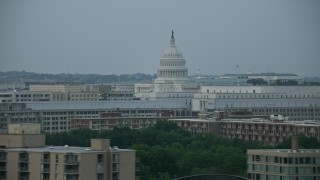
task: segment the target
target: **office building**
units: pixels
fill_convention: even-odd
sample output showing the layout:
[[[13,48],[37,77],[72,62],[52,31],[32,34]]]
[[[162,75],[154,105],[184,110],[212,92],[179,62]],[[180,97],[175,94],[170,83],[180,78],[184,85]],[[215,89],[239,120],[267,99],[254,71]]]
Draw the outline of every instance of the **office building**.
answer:
[[[254,115],[262,115],[281,114],[289,116],[290,120],[320,120],[320,86],[202,86],[201,93],[195,93],[192,102],[192,111],[199,112],[213,113],[215,111],[230,111],[228,112],[237,111],[248,110],[252,111]]]
[[[120,100],[110,101],[70,101],[48,102],[13,103],[0,103],[0,128],[5,130],[8,126],[8,124],[25,123],[40,123],[43,131],[49,133],[70,131],[70,127],[71,119],[90,119],[99,118],[102,113],[120,113],[122,117],[165,117],[173,117],[178,116],[182,117],[187,116],[189,117],[193,115],[190,109],[185,103],[185,101],[177,100],[159,99],[161,100],[118,101]]]

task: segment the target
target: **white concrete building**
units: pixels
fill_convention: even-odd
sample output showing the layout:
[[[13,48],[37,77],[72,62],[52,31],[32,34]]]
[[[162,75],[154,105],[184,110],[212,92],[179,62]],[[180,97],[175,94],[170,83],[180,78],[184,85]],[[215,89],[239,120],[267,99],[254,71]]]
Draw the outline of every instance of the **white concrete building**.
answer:
[[[110,84],[106,85],[102,85],[106,87],[104,93],[104,100],[110,100],[108,101],[118,100],[122,101],[131,100],[136,100],[136,98],[134,96],[134,84]]]
[[[202,86],[202,93],[196,93],[194,96],[192,110],[200,112],[212,112],[216,110],[238,111],[239,110],[251,110],[256,115],[284,114],[289,116],[291,120],[320,120],[320,86]]]
[[[44,101],[52,101],[53,99],[53,93],[49,92],[33,92],[25,90],[18,91],[14,90],[15,91],[0,92],[0,103],[9,103],[14,102],[12,103],[19,102],[27,102]]]
[[[75,85],[63,84],[51,84],[53,85],[45,84],[33,84],[29,85],[29,90],[32,91],[36,92],[40,91],[45,92],[43,91],[50,92],[59,92],[68,93],[72,92],[76,93],[85,92],[86,88],[86,85],[79,84]]]
[[[297,81],[299,85],[300,84],[303,84],[304,78],[295,74],[289,73],[248,73],[244,74],[226,74],[219,77],[224,79],[228,78],[232,78],[245,79],[249,80],[250,79],[262,79],[268,82],[268,84],[273,84],[277,82],[275,81],[281,81],[279,82],[284,83],[290,81]]]

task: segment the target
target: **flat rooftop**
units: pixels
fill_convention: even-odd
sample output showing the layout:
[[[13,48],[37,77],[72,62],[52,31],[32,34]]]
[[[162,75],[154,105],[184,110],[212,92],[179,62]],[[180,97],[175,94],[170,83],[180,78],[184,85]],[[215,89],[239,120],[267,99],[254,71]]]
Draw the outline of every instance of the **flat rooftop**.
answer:
[[[211,119],[200,119],[186,118],[177,119],[173,118],[167,119],[170,121],[183,121],[198,122],[218,122],[220,121],[216,121]]]
[[[291,149],[249,149],[247,150],[248,154],[280,154],[294,154],[301,155],[316,154],[319,158],[320,156],[320,149],[299,149],[296,151],[295,151]]]
[[[6,148],[5,151],[16,152],[22,152],[22,151],[38,153],[48,152],[53,153],[100,153],[100,152],[102,153],[106,151],[95,150],[91,150],[91,148],[89,147],[84,147],[66,146],[68,147],[62,146],[43,146],[45,147],[29,148]],[[112,151],[116,152],[119,151],[123,152],[128,151],[135,151],[131,149],[112,149],[112,148],[108,151],[112,152]]]
[[[251,119],[222,119],[221,122],[239,123],[247,123],[264,124],[278,124],[289,125],[302,126],[319,127],[320,127],[320,123],[312,120],[298,121],[283,121],[281,120],[277,122],[271,120],[260,118],[253,118]]]

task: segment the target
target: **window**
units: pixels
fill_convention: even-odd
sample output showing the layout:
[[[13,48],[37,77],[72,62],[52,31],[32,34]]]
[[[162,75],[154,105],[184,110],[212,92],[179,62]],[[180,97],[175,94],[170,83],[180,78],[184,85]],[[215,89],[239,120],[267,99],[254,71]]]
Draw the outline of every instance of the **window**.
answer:
[[[299,164],[304,164],[303,159],[301,156],[299,159]]]
[[[119,155],[117,154],[112,154],[112,161],[113,163],[117,163],[118,161]]]
[[[97,180],[104,180],[104,174],[102,173],[98,173],[97,178]]]
[[[102,154],[98,154],[98,163],[104,162],[104,155]]]
[[[305,159],[305,163],[308,164],[312,163],[311,162],[310,157],[306,157]]]
[[[260,161],[260,157],[261,156],[257,155],[256,154],[255,161]]]

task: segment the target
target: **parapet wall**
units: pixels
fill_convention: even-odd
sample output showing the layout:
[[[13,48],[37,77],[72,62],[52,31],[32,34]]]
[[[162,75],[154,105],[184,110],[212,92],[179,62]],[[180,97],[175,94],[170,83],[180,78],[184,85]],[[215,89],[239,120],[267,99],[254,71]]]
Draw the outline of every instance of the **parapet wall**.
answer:
[[[24,124],[9,124],[8,127],[8,134],[41,134],[41,128],[40,124],[28,123]]]

